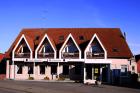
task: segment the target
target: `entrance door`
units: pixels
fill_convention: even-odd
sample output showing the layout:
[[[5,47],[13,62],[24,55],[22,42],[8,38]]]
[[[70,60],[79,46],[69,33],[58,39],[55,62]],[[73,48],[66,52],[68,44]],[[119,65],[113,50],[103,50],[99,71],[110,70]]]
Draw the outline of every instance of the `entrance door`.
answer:
[[[94,67],[90,64],[86,64],[86,79],[92,79],[92,67]]]
[[[105,64],[106,65],[102,65],[102,82],[108,82],[109,74],[109,65]]]
[[[107,73],[108,69],[106,68],[102,68],[102,82],[107,82]]]
[[[56,78],[57,72],[57,65],[51,65],[51,70],[52,80]]]
[[[110,65],[108,64],[86,64],[86,79],[89,80],[87,79],[94,80],[101,80],[103,82],[109,82],[110,75],[109,71]]]
[[[69,78],[69,65],[63,65],[63,77],[65,78]]]
[[[94,70],[93,74],[94,72],[94,77],[93,78],[94,80],[99,79],[101,80],[100,75],[100,64],[94,64]]]

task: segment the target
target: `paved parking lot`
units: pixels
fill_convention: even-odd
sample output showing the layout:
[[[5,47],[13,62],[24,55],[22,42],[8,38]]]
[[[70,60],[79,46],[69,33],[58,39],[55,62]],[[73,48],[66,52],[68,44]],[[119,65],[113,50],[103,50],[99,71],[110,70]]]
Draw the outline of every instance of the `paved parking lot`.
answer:
[[[126,93],[124,92],[129,93],[140,93],[140,89],[136,89],[130,88],[119,87],[107,85],[103,85],[100,87],[95,86],[91,85],[85,85],[81,83],[68,83],[64,82],[66,83],[47,82],[33,81],[22,81],[6,80],[2,80],[4,81],[0,81],[0,93]]]

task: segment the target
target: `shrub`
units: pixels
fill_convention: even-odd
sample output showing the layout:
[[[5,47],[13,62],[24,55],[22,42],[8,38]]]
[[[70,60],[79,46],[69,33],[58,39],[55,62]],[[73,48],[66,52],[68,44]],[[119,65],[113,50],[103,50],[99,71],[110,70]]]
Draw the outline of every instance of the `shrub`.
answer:
[[[58,80],[65,80],[65,78],[63,77],[59,77]]]
[[[28,80],[34,80],[34,77],[29,77]]]
[[[46,76],[45,78],[44,76],[44,80],[50,80],[48,76]]]
[[[75,83],[80,83],[80,80],[75,80]]]

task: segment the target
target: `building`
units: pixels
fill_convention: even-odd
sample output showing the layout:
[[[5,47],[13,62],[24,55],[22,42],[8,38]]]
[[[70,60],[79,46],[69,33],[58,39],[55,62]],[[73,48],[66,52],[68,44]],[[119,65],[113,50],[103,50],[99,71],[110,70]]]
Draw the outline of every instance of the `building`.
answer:
[[[136,55],[135,54],[135,58],[137,65],[137,70],[138,78],[138,82],[140,82],[140,54]]]
[[[137,72],[140,73],[140,53],[139,55],[135,55],[135,57],[137,64]]]
[[[6,75],[6,64],[5,55],[1,53],[0,54],[0,80],[1,80],[5,79]]]
[[[4,56],[4,54],[0,53],[0,62],[3,60]]]
[[[130,59],[132,55],[131,51],[124,37],[119,28],[39,28],[35,29],[23,29],[17,37],[16,39],[9,49],[6,54],[8,59],[7,62],[7,66],[6,79],[13,79],[17,80],[22,79],[27,79],[31,77],[37,80],[40,80],[46,78],[50,80],[57,80],[63,78],[73,80],[81,80],[85,83],[89,82],[94,83],[97,78],[103,82],[112,83],[125,81],[128,79],[130,70]]]

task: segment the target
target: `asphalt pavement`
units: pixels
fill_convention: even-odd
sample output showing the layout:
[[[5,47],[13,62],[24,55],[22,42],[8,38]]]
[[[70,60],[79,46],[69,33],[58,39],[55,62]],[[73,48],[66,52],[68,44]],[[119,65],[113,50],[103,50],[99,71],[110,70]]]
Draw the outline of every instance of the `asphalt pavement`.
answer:
[[[85,85],[81,83],[76,83],[70,82],[72,83],[60,82],[54,82],[32,81],[24,81],[8,80],[1,80],[0,83],[0,93],[140,93],[140,89],[129,88],[113,86],[109,85],[102,85],[98,87],[99,86],[91,85]]]

